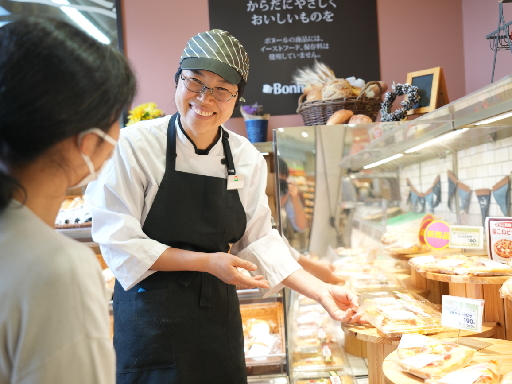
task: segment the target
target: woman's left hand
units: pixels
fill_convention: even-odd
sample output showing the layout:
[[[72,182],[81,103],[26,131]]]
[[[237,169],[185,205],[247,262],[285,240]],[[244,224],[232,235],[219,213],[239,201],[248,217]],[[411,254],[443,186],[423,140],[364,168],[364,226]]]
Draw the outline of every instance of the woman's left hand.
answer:
[[[319,302],[334,320],[352,324],[355,323],[364,323],[367,321],[361,320],[362,313],[359,308],[357,296],[352,292],[342,287],[328,284],[326,284],[326,288],[319,294]]]

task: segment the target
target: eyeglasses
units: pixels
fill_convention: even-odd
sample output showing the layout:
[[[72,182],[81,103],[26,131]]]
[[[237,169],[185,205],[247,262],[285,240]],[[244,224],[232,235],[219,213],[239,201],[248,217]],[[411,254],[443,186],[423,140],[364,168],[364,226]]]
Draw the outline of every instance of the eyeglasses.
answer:
[[[228,101],[232,98],[237,96],[238,92],[233,95],[230,91],[224,88],[220,87],[215,87],[211,88],[206,86],[203,82],[195,78],[189,78],[185,77],[181,74],[181,78],[183,81],[186,88],[190,91],[196,93],[201,93],[207,89],[216,100],[221,101]]]

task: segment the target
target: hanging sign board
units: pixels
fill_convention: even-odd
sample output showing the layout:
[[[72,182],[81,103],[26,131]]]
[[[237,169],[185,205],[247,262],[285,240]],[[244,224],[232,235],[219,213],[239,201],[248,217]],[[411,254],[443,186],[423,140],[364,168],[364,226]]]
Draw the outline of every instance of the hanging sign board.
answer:
[[[466,226],[452,225],[450,228],[450,241],[449,248],[456,248],[483,249],[483,226]]]
[[[433,221],[426,227],[424,235],[426,243],[430,246],[435,249],[442,249],[448,247],[450,239],[450,226],[446,222],[442,221]]]
[[[302,93],[303,87],[292,84],[292,75],[298,68],[311,67],[316,59],[330,67],[338,78],[356,77],[368,81],[380,80],[380,69],[376,4],[375,0],[209,0],[209,9],[210,29],[216,28],[226,30],[239,40],[248,52],[250,63],[248,83],[245,89],[244,97],[248,104],[258,103],[264,106],[264,112],[273,115],[296,114],[299,97]],[[234,116],[241,116],[236,107]]]
[[[442,325],[449,327],[477,332],[482,332],[482,323],[485,299],[472,299],[447,295],[442,295]]]

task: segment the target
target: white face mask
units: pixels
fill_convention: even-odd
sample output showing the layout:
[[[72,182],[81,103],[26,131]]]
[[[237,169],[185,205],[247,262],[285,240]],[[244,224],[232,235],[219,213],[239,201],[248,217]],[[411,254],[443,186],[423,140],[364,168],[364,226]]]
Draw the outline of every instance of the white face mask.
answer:
[[[97,171],[94,169],[94,165],[89,157],[82,152],[81,151],[81,155],[85,162],[89,170],[89,174],[80,181],[75,185],[68,188],[74,188],[86,186],[90,182],[96,180],[98,176],[103,170],[107,163],[108,159],[103,163]],[[91,128],[79,134],[78,139],[78,145],[80,146],[82,139],[84,135],[92,132],[101,137],[106,141],[116,147],[117,141],[100,129],[98,128]]]

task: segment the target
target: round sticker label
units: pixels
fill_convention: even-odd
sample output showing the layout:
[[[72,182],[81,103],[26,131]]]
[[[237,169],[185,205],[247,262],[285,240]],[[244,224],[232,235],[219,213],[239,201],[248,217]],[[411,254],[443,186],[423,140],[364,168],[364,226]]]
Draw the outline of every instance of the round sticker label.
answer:
[[[434,221],[426,227],[424,235],[426,243],[433,248],[438,249],[446,248],[449,244],[450,234],[450,227],[446,222],[442,221]]]

